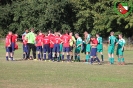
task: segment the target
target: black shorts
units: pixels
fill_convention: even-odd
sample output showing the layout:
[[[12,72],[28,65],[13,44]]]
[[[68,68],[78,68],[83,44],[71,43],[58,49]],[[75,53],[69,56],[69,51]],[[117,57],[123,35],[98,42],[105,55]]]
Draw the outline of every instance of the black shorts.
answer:
[[[69,49],[71,53],[73,50],[73,46],[70,46]]]

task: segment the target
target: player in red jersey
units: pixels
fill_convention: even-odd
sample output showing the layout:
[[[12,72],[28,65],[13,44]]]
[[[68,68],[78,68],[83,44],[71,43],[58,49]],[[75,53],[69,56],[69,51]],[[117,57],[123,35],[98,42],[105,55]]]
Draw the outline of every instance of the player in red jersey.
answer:
[[[12,52],[14,56],[14,52],[16,48],[19,48],[15,46],[19,46],[16,44],[18,35],[17,34],[13,34],[12,36],[12,40],[11,38],[12,41],[11,42]]]
[[[63,34],[61,38],[63,42],[63,50],[62,57],[62,61],[64,61],[64,53],[68,54],[67,55],[67,61],[70,61],[70,57],[69,53],[70,49],[69,51],[70,47],[69,43],[70,44],[71,37],[72,36],[68,35],[68,32],[67,29],[64,35]]]
[[[40,30],[38,34],[36,37],[36,48],[38,56],[38,58],[40,61],[43,57],[42,56],[43,47],[42,49],[43,43],[43,37],[44,39],[42,32]]]
[[[50,33],[52,34],[48,35],[50,39],[50,55],[49,53],[50,57],[48,57],[52,60],[53,60],[52,55],[54,45],[53,41],[54,43],[53,39],[54,41],[54,34]]]
[[[26,60],[28,52],[27,42],[28,42],[26,38],[26,34],[28,34],[28,31],[27,31],[22,35],[23,47],[23,59],[25,59]]]
[[[98,43],[97,39],[93,36],[92,35],[90,43],[91,47],[91,51],[90,55],[91,57],[90,64],[93,64],[94,61],[97,60],[99,65],[100,63],[100,61],[98,57],[97,56],[97,47]]]
[[[49,38],[48,33],[45,33],[45,37],[43,39],[43,47],[44,59],[46,62],[46,53],[48,53],[48,60],[50,60],[50,36]]]
[[[13,60],[12,48],[11,45],[12,33],[13,32],[9,31],[6,37],[5,45],[6,49],[6,59],[8,62],[10,56],[11,60]]]
[[[53,51],[53,57],[52,55],[53,59],[53,62],[55,58],[55,54],[57,54],[57,61],[59,62],[60,61],[59,56],[60,48],[60,44],[62,41],[59,35],[58,36],[58,32],[55,32],[55,35],[52,41],[50,41],[54,44]]]

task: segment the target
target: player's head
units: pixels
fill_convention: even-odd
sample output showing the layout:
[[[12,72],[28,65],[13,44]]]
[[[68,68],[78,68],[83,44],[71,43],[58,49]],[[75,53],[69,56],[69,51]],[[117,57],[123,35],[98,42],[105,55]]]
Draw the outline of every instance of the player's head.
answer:
[[[114,35],[114,34],[113,30],[111,33],[110,31],[110,35]]]
[[[92,35],[91,40],[94,40],[95,38],[95,36],[93,36]]]
[[[84,35],[88,34],[87,30],[86,32],[85,30]]]
[[[8,34],[11,35],[12,35],[12,31],[9,31]]]
[[[69,32],[69,35],[72,36],[74,34],[71,32]]]
[[[118,36],[120,40],[122,38],[122,34],[120,34]]]
[[[65,34],[68,34],[68,30],[65,30]]]
[[[31,32],[34,32],[34,28],[31,28]]]
[[[16,37],[18,37],[18,34],[15,34]]]
[[[25,33],[28,33],[30,31],[27,29],[26,28]]]
[[[99,37],[100,36],[98,32],[96,35],[96,37]]]
[[[38,34],[41,35],[42,35],[42,31],[40,30]]]
[[[78,38],[79,36],[78,32],[77,34],[76,32],[75,37]]]
[[[51,34],[52,32],[52,30],[50,28],[48,31],[48,34]]]
[[[46,36],[48,36],[48,33],[46,32],[43,34]]]

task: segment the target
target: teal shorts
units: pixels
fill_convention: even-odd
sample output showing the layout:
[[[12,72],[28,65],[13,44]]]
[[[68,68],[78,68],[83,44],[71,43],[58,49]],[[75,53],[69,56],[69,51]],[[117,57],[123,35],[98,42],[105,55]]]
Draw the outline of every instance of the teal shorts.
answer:
[[[108,48],[108,52],[109,54],[113,54],[114,52],[115,46],[109,45]]]
[[[81,51],[81,47],[77,47],[79,48],[75,48],[75,53],[79,54]]]
[[[103,52],[103,49],[97,49],[97,52]]]
[[[123,52],[125,51],[122,51],[122,48],[117,49],[119,48],[117,48],[116,55],[121,56],[123,56]]]
[[[90,52],[91,50],[91,46],[92,45],[88,44],[86,46],[86,52]]]

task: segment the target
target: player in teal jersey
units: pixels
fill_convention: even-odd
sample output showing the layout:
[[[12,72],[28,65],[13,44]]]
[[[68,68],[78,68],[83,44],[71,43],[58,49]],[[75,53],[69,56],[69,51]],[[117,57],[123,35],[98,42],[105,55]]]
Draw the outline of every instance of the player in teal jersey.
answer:
[[[104,59],[103,58],[103,42],[102,37],[100,37],[98,33],[96,35],[98,43],[97,48],[97,52],[101,54],[101,58],[103,62]]]
[[[80,54],[82,46],[82,40],[78,33],[76,33],[75,36],[77,40],[76,41],[75,56],[75,61],[79,61],[80,63]]]
[[[85,39],[84,43],[86,44],[86,57],[85,61],[88,62],[90,58],[90,52],[91,48],[90,41],[91,35],[87,33],[89,32],[85,31],[84,33]]]
[[[114,32],[111,32],[109,38],[108,43],[109,41],[108,50],[108,55],[110,64],[114,64],[114,54],[115,44],[117,40],[115,36],[114,37]]]
[[[118,35],[119,39],[117,43],[115,43],[119,46],[117,46],[117,50],[116,54],[118,57],[118,65],[125,65],[123,54],[124,50],[124,46],[126,42],[125,41],[122,37],[122,34],[120,34]]]

